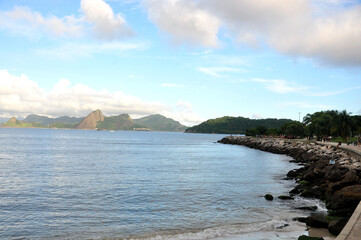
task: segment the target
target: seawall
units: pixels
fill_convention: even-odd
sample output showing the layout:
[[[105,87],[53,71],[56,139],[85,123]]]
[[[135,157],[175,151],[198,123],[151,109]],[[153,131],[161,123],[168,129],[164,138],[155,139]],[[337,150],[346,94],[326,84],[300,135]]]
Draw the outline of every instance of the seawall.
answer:
[[[300,195],[306,198],[318,198],[324,200],[331,216],[327,219],[333,219],[327,223],[331,233],[338,235],[358,205],[361,199],[361,156],[357,154],[347,152],[332,145],[321,145],[314,142],[310,142],[301,140],[292,140],[276,138],[260,138],[250,137],[228,136],[219,141],[220,143],[241,145],[252,148],[278,154],[285,154],[290,156],[295,160],[291,160],[298,163],[303,167],[287,173],[287,179],[295,179],[298,184],[294,189],[290,191],[290,195]]]

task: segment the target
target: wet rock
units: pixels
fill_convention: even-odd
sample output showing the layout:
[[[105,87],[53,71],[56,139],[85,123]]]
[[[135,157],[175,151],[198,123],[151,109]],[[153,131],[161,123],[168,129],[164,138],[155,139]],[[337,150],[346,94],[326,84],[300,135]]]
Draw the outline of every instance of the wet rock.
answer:
[[[322,214],[313,214],[308,217],[307,216],[306,224],[307,226],[319,228],[327,228],[328,226],[328,222],[326,216]]]
[[[280,199],[283,200],[294,200],[294,197],[290,196],[281,195],[277,197]]]
[[[270,194],[266,194],[264,197],[266,200],[271,201],[273,200],[273,196]]]
[[[315,211],[316,211],[318,207],[316,206],[305,206],[301,207],[297,207],[296,209],[304,210]]]
[[[297,177],[299,175],[295,172],[297,171],[292,170],[287,173],[287,178],[293,179]]]
[[[348,186],[341,189],[337,191],[333,194],[331,194],[326,197],[327,203],[327,207],[333,210],[338,211],[341,216],[347,216],[351,215],[354,210],[357,206],[361,199],[361,185],[355,185],[351,186]]]
[[[311,237],[309,236],[303,235],[299,237],[298,240],[324,240],[324,238],[320,237]]]
[[[349,219],[350,218],[342,218],[335,220],[331,220],[328,226],[328,229],[331,234],[336,235],[336,236],[340,234],[340,233],[347,223]]]
[[[306,188],[302,191],[300,195],[303,197],[308,198],[323,198],[322,193],[320,190],[320,189],[319,190],[317,186],[316,186],[312,188]]]
[[[298,221],[299,222],[306,223],[307,219],[306,217],[297,217],[292,219],[294,220],[292,221]]]

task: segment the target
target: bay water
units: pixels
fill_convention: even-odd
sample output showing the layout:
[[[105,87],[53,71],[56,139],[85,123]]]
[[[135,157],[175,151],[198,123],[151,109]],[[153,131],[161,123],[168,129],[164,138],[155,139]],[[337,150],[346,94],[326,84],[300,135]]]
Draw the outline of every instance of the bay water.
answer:
[[[305,233],[305,226],[292,220],[291,218],[308,215],[304,212],[294,209],[295,205],[319,205],[317,201],[298,198],[294,201],[266,201],[263,196],[268,192],[276,196],[287,193],[294,185],[293,181],[282,180],[288,171],[297,167],[288,156],[273,154],[239,146],[215,143],[224,135],[123,131],[118,132],[77,130],[0,128],[0,239],[296,239],[300,235]]]

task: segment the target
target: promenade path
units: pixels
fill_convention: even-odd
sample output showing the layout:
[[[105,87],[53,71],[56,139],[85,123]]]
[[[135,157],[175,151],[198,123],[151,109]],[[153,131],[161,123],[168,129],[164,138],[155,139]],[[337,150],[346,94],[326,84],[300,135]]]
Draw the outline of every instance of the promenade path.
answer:
[[[348,145],[344,143],[342,143],[339,147],[339,149],[342,149],[347,151],[352,152],[359,155],[361,158],[361,146]],[[322,145],[329,145],[337,147],[337,143],[335,142],[324,142],[318,141],[315,143]]]
[[[347,224],[343,229],[341,233],[339,234],[335,240],[360,240],[361,238],[361,202],[360,202]],[[359,155],[361,158],[361,146],[358,146],[350,145],[343,144],[339,146],[339,149],[343,149],[347,151],[352,152]],[[316,144],[337,146],[337,143],[327,142],[316,142],[318,143]]]

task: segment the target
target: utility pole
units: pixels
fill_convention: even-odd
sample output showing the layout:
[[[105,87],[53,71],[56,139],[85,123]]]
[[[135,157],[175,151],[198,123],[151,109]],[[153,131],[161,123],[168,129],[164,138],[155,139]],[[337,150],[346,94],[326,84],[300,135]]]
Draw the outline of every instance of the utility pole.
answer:
[[[297,112],[299,113],[299,123],[300,121],[300,116],[301,112]]]

